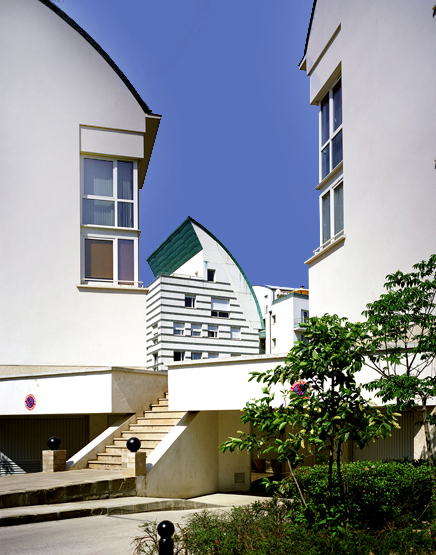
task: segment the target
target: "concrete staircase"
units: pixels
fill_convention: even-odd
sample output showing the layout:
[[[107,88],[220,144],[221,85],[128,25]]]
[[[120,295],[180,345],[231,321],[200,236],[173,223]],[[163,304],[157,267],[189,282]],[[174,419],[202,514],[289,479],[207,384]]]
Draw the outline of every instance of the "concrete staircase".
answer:
[[[166,393],[164,398],[158,399],[158,404],[152,405],[150,411],[144,411],[144,415],[137,418],[136,424],[130,424],[129,430],[121,433],[121,437],[115,438],[113,444],[105,446],[105,451],[97,454],[97,460],[89,461],[87,467],[91,469],[108,470],[122,470],[122,452],[127,449],[126,442],[130,437],[137,437],[141,442],[141,446],[140,451],[145,451],[148,457],[166,435],[181,419],[187,413],[168,410],[168,393]]]

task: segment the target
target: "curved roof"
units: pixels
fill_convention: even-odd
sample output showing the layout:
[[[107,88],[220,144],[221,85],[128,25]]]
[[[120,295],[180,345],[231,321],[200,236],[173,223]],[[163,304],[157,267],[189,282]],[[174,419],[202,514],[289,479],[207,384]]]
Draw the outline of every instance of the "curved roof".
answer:
[[[140,96],[129,80],[117,65],[92,37],[69,16],[49,0],[38,0],[53,11],[82,36],[104,59],[121,79],[137,101],[145,113],[151,115],[158,115],[153,113],[145,102]]]
[[[257,297],[248,278],[237,261],[227,248],[209,231],[203,226],[192,218],[188,216],[181,225],[165,239],[165,241],[146,259],[155,277],[164,274],[168,275],[174,272],[182,265],[203,249],[192,224],[196,225],[211,237],[227,254],[235,264],[241,273],[254,299],[262,328],[264,328],[263,318]]]

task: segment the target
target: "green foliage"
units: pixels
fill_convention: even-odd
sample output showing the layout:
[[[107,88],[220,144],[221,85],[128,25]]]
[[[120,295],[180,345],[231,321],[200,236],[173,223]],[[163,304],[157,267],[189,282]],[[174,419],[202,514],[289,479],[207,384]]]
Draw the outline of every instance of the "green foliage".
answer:
[[[346,464],[343,468],[343,473],[346,484],[350,518],[348,522],[354,526],[382,529],[387,525],[404,526],[414,522],[418,523],[423,519],[427,521],[435,516],[432,502],[432,472],[428,464],[393,461],[375,462],[361,461]],[[312,527],[323,527],[326,520],[333,517],[326,508],[325,503],[328,480],[328,469],[326,465],[316,465],[312,467],[302,467],[296,470],[295,474],[310,510],[300,513]],[[281,483],[280,494],[289,497],[298,496],[293,479]],[[337,472],[333,471],[333,487],[338,492],[339,488]]]
[[[393,426],[398,426],[395,414],[385,414],[370,404],[362,397],[360,388],[356,382],[355,375],[362,367],[369,337],[364,326],[336,316],[325,315],[321,318],[311,318],[305,329],[305,342],[297,342],[291,350],[284,365],[263,373],[253,373],[252,378],[264,384],[263,397],[247,404],[241,422],[250,422],[258,433],[245,434],[241,432],[237,438],[230,438],[220,446],[221,451],[257,448],[260,453],[276,452],[279,462],[289,462],[291,467],[295,466],[308,454],[319,454],[327,449],[329,464],[327,502],[329,510],[337,501],[333,495],[332,474],[335,459],[339,478],[339,504],[345,504],[345,494],[340,465],[342,446],[346,441],[353,441],[357,447],[362,448],[375,438],[388,436]],[[299,380],[304,382],[307,394],[301,395],[290,390],[291,383]],[[274,388],[282,386],[283,401],[278,407],[274,403]],[[304,495],[301,499],[305,505]]]
[[[428,261],[423,261],[413,266],[414,271],[410,273],[396,272],[387,276],[384,286],[386,291],[378,300],[369,304],[363,313],[371,331],[371,341],[368,345],[370,366],[381,376],[367,386],[369,390],[375,391],[384,403],[392,403],[400,410],[413,408],[420,402],[422,406],[423,420],[429,462],[434,465],[434,456],[430,436],[429,425],[436,419],[427,415],[427,400],[436,395],[436,379],[427,372],[436,355],[436,255],[431,255]]]
[[[235,508],[230,511],[201,512],[192,515],[183,527],[178,527],[174,551],[175,555],[264,555],[269,552],[278,555],[367,555],[371,553],[379,555],[428,555],[436,553],[436,531],[434,525],[419,529],[410,526],[403,529],[391,528],[375,533],[367,529],[344,529],[342,534],[333,535],[325,530],[314,530],[293,518],[289,503],[275,500],[269,502],[257,503],[253,505]],[[157,555],[158,551],[156,540],[146,541],[150,536],[155,539],[157,522],[143,524],[143,534],[134,540],[134,554]]]

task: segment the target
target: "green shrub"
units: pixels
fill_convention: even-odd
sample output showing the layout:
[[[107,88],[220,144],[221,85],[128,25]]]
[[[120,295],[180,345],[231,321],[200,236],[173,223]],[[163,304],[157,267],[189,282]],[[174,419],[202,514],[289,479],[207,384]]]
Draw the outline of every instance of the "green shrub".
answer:
[[[377,462],[360,461],[343,465],[342,470],[344,478],[348,502],[347,510],[350,523],[373,528],[382,528],[388,523],[393,523],[398,526],[433,518],[431,471],[427,463],[393,461]],[[313,467],[302,467],[297,469],[295,474],[307,503],[315,508],[321,508],[326,505],[327,479],[327,465],[317,465]],[[287,480],[282,486],[280,494],[298,499],[298,494],[293,481]],[[336,469],[334,473],[335,494],[338,495]],[[316,517],[323,518],[324,514],[312,515],[312,522]]]
[[[289,514],[290,503],[275,500],[236,508],[228,511],[194,513],[183,527],[179,527],[174,537],[175,548],[174,555],[264,555],[270,553],[276,555],[367,555],[371,553],[378,555],[436,555],[436,529],[433,525],[419,531],[412,527],[374,532],[367,529],[360,530],[352,528],[345,530],[343,534],[333,535],[327,530],[318,531],[296,523]],[[157,522],[143,524],[143,535],[135,539],[135,555],[158,555],[158,545],[156,533]]]

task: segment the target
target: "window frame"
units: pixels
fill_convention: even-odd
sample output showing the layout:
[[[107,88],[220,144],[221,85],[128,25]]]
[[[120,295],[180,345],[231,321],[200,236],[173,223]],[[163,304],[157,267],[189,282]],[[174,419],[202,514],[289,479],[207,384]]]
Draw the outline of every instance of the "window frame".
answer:
[[[82,230],[81,237],[81,284],[96,283],[109,286],[123,286],[138,287],[138,261],[139,257],[138,250],[139,244],[138,237],[129,235],[110,233],[106,230],[100,233],[96,230]],[[87,277],[86,258],[86,240],[105,241],[112,241],[113,268],[112,279],[106,278]],[[118,263],[119,259],[119,240],[131,240],[133,243],[133,281],[123,279],[119,278],[119,267]]]
[[[217,339],[218,337],[219,327],[218,325],[210,324],[209,323],[207,330],[207,337],[209,338],[213,338]]]
[[[215,318],[230,318],[230,299],[218,297],[211,297],[211,316]],[[227,306],[228,310],[215,310],[213,309],[214,301],[227,301]]]
[[[320,222],[320,245],[322,249],[344,235],[345,224],[344,193],[344,180],[342,174],[337,180],[320,195],[319,200]],[[341,212],[342,229],[336,230],[336,216],[337,209],[335,193],[339,188],[342,188],[341,204],[340,208]],[[328,198],[329,205],[328,216],[329,220],[328,225],[328,237],[326,237],[324,225],[325,221],[324,207],[325,203]]]
[[[185,294],[184,301],[184,307],[187,308],[191,308],[195,309],[196,307],[196,297],[195,295],[191,295]],[[187,299],[192,299],[192,303],[189,307],[186,303]]]
[[[191,360],[201,360],[202,358],[202,352],[193,351],[192,353],[191,351]],[[193,355],[201,355],[197,357],[193,357]]]
[[[185,359],[185,351],[173,351],[173,362],[183,362]],[[176,353],[180,355],[180,359],[176,360]]]
[[[143,284],[138,281],[139,267],[139,242],[138,215],[139,211],[138,202],[138,165],[136,160],[119,156],[103,156],[82,154],[80,158],[80,226],[81,232],[80,239],[81,259],[80,284],[98,284],[104,286],[138,287]],[[105,200],[114,203],[114,224],[118,223],[118,202],[126,202],[133,205],[133,227],[126,227],[88,223],[84,223],[84,199]],[[103,241],[112,241],[112,278],[96,278],[87,276],[86,257],[86,240]],[[112,162],[112,196],[85,194],[85,159],[108,161]],[[130,162],[133,166],[133,199],[118,199],[117,193],[118,189],[118,162]],[[119,241],[123,240],[132,241],[133,245],[133,280],[120,279],[119,258],[120,248]]]
[[[232,326],[230,328],[230,339],[233,340],[241,340],[241,328],[242,327]],[[232,336],[234,335],[234,330],[237,330],[236,336]]]
[[[216,280],[216,269],[209,268],[208,267],[206,271],[207,273],[207,281],[210,282],[215,282]],[[209,272],[211,272],[211,275],[212,279],[209,279],[210,275],[209,276]]]
[[[200,324],[195,323],[191,323],[190,336],[193,337],[201,337],[202,331],[202,325]],[[195,331],[197,332],[198,330],[198,333],[193,334],[193,326],[195,326]]]
[[[183,322],[173,322],[173,335],[180,336],[184,336],[185,334],[185,323]]]
[[[339,76],[319,102],[319,182],[326,178],[343,160],[343,119],[342,96],[342,76]],[[335,128],[335,118],[334,91],[339,83],[341,84],[340,111],[340,122]],[[335,140],[341,134],[341,143],[342,155],[340,160],[333,164],[333,144]],[[325,121],[323,109],[324,106],[327,106],[328,118],[328,134],[325,133]],[[328,171],[324,174],[324,152],[326,151],[328,155]],[[328,103],[324,102],[328,97]],[[328,136],[324,141],[324,135]]]
[[[139,218],[138,205],[138,166],[136,160],[120,157],[115,157],[88,155],[81,155],[81,225],[85,227],[100,228],[107,229],[138,230],[138,222]],[[96,195],[85,193],[85,159],[108,161],[112,162],[112,181],[113,187],[112,196]],[[90,200],[97,200],[110,202],[114,202],[114,225],[109,225],[89,223],[84,224],[83,201],[87,199]],[[131,162],[133,165],[133,199],[120,199],[117,194],[118,188],[118,162]],[[121,226],[117,225],[118,221],[118,203],[127,203],[133,205],[133,226],[129,227]]]

